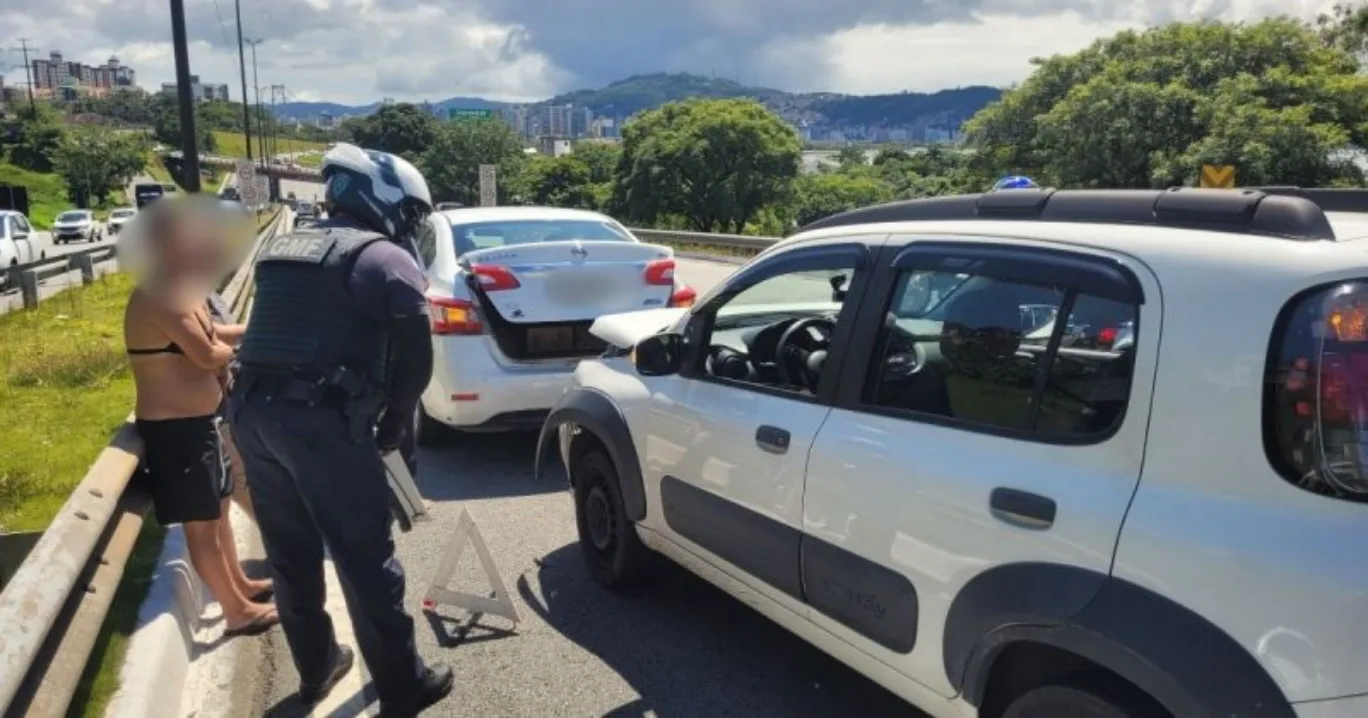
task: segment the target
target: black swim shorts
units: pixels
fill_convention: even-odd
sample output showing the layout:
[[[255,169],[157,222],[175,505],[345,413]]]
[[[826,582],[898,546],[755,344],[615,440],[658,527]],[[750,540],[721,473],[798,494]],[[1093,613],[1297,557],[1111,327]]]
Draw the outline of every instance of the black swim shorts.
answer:
[[[232,494],[232,481],[226,465],[227,459],[218,430],[216,415],[198,417],[158,420],[137,419],[136,424],[145,446],[143,467],[158,521],[163,525],[218,519],[221,515],[221,500]]]

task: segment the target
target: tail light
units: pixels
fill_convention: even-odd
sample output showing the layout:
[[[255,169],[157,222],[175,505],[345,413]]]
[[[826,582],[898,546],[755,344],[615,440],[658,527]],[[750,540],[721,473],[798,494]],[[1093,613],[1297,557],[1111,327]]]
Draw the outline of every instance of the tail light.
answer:
[[[645,270],[645,280],[648,285],[659,286],[670,286],[674,284],[675,261],[671,259],[653,260],[647,264]]]
[[[486,292],[516,289],[520,287],[520,283],[514,274],[505,266],[476,264],[472,268],[472,272],[478,280],[481,288]]]
[[[471,301],[445,297],[428,297],[430,321],[433,335],[478,335],[483,333],[484,329],[475,306]]]
[[[1111,347],[1115,342],[1119,333],[1119,329],[1112,327],[1108,327],[1100,330],[1097,336],[1097,342],[1100,348],[1107,349]]]
[[[697,294],[693,287],[685,286],[674,292],[670,299],[668,306],[678,308],[685,308],[692,307],[696,300]]]
[[[1282,336],[1275,335],[1269,377],[1274,400],[1266,405],[1265,440],[1270,459],[1289,481],[1322,494],[1368,501],[1368,283],[1353,282],[1323,288],[1288,304],[1279,320]]]

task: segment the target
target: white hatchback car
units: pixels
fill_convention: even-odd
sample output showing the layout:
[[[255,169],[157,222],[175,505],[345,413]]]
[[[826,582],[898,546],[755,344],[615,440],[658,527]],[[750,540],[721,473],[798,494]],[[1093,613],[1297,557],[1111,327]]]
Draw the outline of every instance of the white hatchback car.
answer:
[[[588,333],[589,325],[599,316],[636,309],[689,305],[693,292],[675,279],[673,252],[669,247],[640,243],[627,228],[605,215],[588,211],[535,207],[460,208],[432,214],[419,232],[415,254],[426,271],[435,350],[433,377],[416,413],[416,433],[420,444],[440,438],[445,427],[476,431],[540,428],[549,408],[560,398],[579,359],[600,355],[606,344]]]
[[[763,252],[687,310],[658,310],[601,318],[590,330],[613,345],[600,360],[583,361],[543,429],[538,468],[556,440],[572,485],[582,553],[592,577],[615,589],[643,579],[650,553],[663,554],[938,718],[1363,718],[1368,710],[1368,526],[1368,207],[1368,191],[1182,191],[1013,191],[896,203],[829,218]]]

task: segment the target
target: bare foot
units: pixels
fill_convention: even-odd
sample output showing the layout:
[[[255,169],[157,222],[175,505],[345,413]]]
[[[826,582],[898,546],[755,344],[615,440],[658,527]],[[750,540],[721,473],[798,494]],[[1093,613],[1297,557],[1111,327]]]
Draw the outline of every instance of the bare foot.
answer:
[[[249,603],[247,608],[242,615],[233,616],[227,620],[224,635],[229,637],[259,635],[279,623],[279,618],[277,610],[274,604],[261,604]]]

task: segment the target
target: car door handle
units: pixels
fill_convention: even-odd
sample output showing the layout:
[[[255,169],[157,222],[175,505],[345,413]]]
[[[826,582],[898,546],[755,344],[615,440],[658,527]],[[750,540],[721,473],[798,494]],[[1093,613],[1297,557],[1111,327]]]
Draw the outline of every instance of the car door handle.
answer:
[[[1056,517],[1057,506],[1053,499],[1026,491],[1002,487],[997,487],[991,492],[990,499],[991,514],[1000,521],[1025,528],[1038,529],[1049,529],[1053,524]]]
[[[789,447],[791,437],[788,431],[774,426],[765,425],[757,428],[755,439],[758,447],[770,453],[781,454],[786,453]]]

